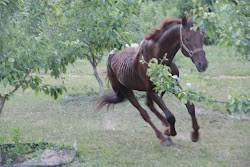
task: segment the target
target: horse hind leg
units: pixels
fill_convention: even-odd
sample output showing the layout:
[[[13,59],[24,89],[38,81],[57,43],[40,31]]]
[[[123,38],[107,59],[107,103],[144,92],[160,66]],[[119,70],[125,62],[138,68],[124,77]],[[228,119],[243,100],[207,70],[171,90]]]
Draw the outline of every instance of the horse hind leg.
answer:
[[[140,113],[140,114],[145,121],[152,127],[155,132],[156,135],[159,139],[161,143],[161,145],[166,146],[167,146],[171,145],[171,142],[169,138],[165,138],[164,136],[153,123],[150,118],[150,117],[146,111],[147,110],[144,110],[135,97],[133,92],[134,91],[130,90],[124,94],[125,96],[131,103],[135,108],[137,108]]]
[[[154,102],[162,109],[166,116],[168,122],[170,126],[166,129],[164,134],[166,134],[168,136],[176,136],[177,134],[175,128],[175,121],[176,121],[174,116],[169,110],[164,103],[162,99],[156,92],[152,91],[149,92],[151,93],[149,93]]]
[[[170,127],[170,125],[165,117],[160,113],[159,112],[154,106],[153,100],[152,99],[148,93],[147,96],[147,105],[152,112],[159,118],[164,126],[168,128]],[[170,144],[174,145],[175,143],[171,140],[170,136],[168,136],[168,140],[170,143]],[[168,129],[164,130],[167,131],[167,130]]]

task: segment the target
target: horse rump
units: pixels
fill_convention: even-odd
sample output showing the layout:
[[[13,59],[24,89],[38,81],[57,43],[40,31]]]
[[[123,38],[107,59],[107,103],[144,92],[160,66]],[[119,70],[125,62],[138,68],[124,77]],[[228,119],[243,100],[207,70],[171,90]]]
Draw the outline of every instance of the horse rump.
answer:
[[[108,57],[107,66],[107,76],[106,78],[111,85],[114,91],[114,93],[110,95],[105,95],[100,97],[95,105],[96,107],[95,111],[96,111],[100,110],[103,106],[107,104],[107,111],[110,107],[110,106],[124,101],[125,98],[123,94],[119,91],[119,87],[122,87],[121,83],[119,82],[115,76],[111,66],[111,60],[115,54],[117,52],[113,51],[112,50]]]

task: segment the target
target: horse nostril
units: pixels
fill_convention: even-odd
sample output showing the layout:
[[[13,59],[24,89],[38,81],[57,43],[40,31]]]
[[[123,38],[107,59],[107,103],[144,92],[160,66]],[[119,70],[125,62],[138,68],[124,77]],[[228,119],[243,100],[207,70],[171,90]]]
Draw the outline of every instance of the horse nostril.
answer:
[[[198,62],[198,66],[201,67],[202,67],[202,63]]]

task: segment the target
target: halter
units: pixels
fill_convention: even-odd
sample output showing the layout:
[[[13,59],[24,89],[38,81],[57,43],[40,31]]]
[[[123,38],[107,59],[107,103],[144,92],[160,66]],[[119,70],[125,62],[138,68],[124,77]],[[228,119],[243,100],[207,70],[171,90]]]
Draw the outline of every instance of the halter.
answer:
[[[190,58],[196,53],[201,51],[205,52],[202,48],[198,48],[192,51],[193,50],[188,49],[186,45],[184,43],[182,39],[182,26],[180,26],[180,41],[181,49],[184,48],[184,50],[188,53]]]

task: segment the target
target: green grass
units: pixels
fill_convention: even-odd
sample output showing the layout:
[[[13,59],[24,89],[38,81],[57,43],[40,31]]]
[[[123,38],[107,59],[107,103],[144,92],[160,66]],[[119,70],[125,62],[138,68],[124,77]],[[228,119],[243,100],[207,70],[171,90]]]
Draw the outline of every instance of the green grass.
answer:
[[[174,114],[177,120],[176,124],[177,136],[172,138],[177,146],[162,147],[159,142],[150,126],[142,119],[138,111],[127,101],[115,106],[114,110],[108,111],[103,109],[98,112],[94,112],[94,107],[95,99],[99,97],[92,91],[99,91],[98,84],[93,75],[92,68],[86,60],[82,60],[69,67],[65,79],[65,84],[69,91],[56,101],[41,93],[36,97],[33,91],[29,91],[22,92],[20,89],[11,100],[7,102],[0,117],[0,135],[7,137],[5,143],[11,142],[10,135],[14,128],[19,128],[22,135],[22,139],[26,141],[33,142],[40,138],[48,142],[66,144],[73,144],[76,139],[80,157],[71,165],[74,166],[172,166],[195,166],[199,167],[204,166],[218,167],[225,166],[249,166],[250,148],[249,137],[250,124],[249,117],[244,115],[228,115],[221,106],[219,111],[214,111],[209,107],[203,107],[196,105],[197,117],[200,127],[201,138],[199,142],[193,143],[190,139],[191,123],[191,119],[185,107],[174,97],[168,97],[165,95],[164,100],[169,108]],[[232,89],[238,89],[249,96],[250,80],[250,62],[237,62],[235,58],[226,56],[225,50],[213,46],[205,47],[208,60],[210,63],[208,69],[205,73],[199,73],[189,59],[179,54],[177,57],[177,63],[180,67],[181,83],[183,87],[187,87],[185,83],[192,83],[192,88],[195,89],[205,90],[208,94],[212,95],[219,100],[226,100],[227,96],[232,92]],[[106,58],[105,56],[98,69],[104,81]],[[150,116],[157,126],[163,131],[164,129],[159,120],[149,111]],[[43,75],[45,82],[54,83],[59,83],[62,81],[52,79],[47,75]],[[140,102],[146,110],[145,99],[141,98]],[[245,76],[245,78],[238,79],[234,76]],[[222,78],[219,76],[231,76],[231,78]]]

